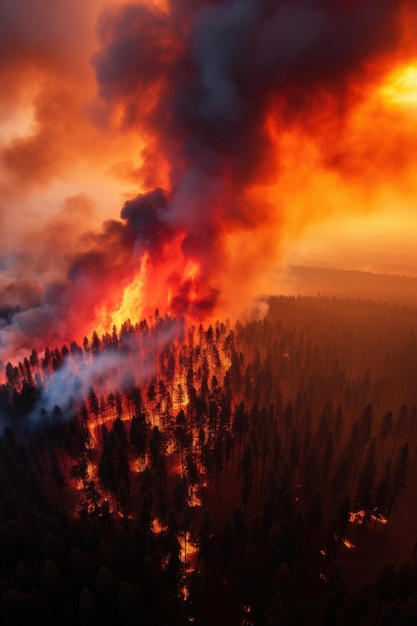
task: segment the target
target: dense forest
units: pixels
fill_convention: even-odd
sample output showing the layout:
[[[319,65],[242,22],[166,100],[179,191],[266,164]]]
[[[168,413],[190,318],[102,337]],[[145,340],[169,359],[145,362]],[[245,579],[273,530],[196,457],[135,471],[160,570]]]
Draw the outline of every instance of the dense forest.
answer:
[[[359,625],[404,626],[417,624],[417,505],[412,496],[417,484],[417,309],[354,299],[276,297],[270,300],[266,319],[231,324],[227,321],[195,326],[159,314],[133,325],[129,320],[102,337],[95,333],[82,342],[35,351],[17,364],[7,363],[0,391],[0,556],[1,626],[61,624],[66,626],[181,624],[246,626]]]

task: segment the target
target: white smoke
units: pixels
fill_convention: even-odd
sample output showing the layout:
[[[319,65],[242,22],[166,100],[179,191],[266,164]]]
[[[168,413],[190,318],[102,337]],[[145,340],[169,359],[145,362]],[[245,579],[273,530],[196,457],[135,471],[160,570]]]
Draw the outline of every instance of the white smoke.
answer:
[[[162,328],[150,331],[144,336],[131,335],[124,339],[123,346],[117,350],[111,349],[88,355],[68,355],[61,366],[48,377],[43,386],[39,398],[27,419],[29,428],[41,427],[45,421],[51,421],[58,406],[60,410],[59,413],[62,419],[69,419],[75,415],[81,402],[86,400],[90,389],[94,389],[97,395],[110,393],[130,388],[134,384],[148,383],[157,373],[159,352],[162,347],[181,337],[183,329],[183,321],[170,320],[167,324],[163,324]]]

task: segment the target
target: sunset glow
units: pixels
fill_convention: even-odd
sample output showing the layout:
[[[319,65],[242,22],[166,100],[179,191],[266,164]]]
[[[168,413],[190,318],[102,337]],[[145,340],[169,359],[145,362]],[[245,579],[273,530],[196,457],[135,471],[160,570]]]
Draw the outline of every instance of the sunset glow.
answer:
[[[417,105],[417,62],[406,66],[401,66],[388,75],[380,90],[381,95],[390,104],[396,105],[411,109],[415,114]]]

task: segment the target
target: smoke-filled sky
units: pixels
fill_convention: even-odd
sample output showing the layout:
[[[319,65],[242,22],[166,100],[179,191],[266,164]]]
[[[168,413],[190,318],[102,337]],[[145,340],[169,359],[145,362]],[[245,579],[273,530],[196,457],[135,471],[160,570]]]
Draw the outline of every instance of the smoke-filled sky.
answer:
[[[101,0],[0,0],[0,361],[24,354],[33,347],[58,346],[98,329],[104,332],[127,317],[138,317],[156,308],[197,320],[213,315],[235,315],[249,308],[255,296],[279,291],[278,269],[290,263],[417,274],[415,247],[417,186],[415,173],[417,129],[417,11],[412,0],[168,0],[157,2],[107,2]]]

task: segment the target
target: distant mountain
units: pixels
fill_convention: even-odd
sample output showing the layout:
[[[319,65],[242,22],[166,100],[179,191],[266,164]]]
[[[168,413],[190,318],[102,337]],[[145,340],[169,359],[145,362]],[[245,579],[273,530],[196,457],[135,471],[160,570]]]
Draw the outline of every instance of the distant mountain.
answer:
[[[318,295],[359,298],[400,304],[417,305],[417,277],[411,276],[383,274],[363,271],[347,270],[293,265],[287,267],[283,278],[282,291],[286,293],[309,295]]]

